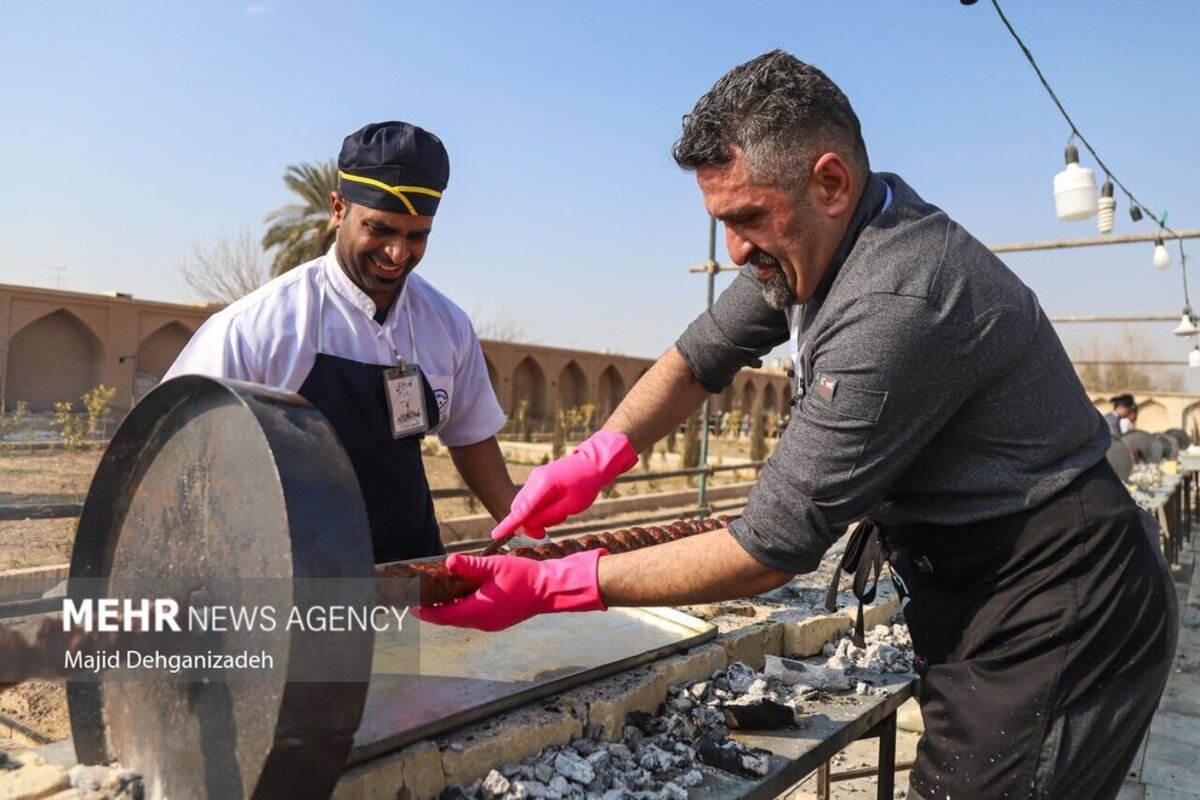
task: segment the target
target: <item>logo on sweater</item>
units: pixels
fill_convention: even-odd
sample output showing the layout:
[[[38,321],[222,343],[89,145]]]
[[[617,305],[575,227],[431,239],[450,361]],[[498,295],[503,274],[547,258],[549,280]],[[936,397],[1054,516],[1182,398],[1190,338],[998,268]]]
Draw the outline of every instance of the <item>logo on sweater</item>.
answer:
[[[832,401],[836,388],[837,380],[832,378],[825,374],[820,374],[817,379],[817,393],[823,400]]]
[[[449,399],[449,395],[447,390],[438,388],[434,392],[435,399],[439,410],[445,407]]]

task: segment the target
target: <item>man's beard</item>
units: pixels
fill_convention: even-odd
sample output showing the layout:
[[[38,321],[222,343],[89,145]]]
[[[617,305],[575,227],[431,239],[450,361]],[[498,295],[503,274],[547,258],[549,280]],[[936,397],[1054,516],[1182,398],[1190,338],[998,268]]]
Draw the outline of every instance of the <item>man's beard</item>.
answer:
[[[761,250],[755,250],[748,262],[753,266],[774,268],[774,273],[766,280],[760,282],[763,297],[768,306],[777,311],[785,311],[795,304],[795,297],[785,274],[780,267],[778,260]]]

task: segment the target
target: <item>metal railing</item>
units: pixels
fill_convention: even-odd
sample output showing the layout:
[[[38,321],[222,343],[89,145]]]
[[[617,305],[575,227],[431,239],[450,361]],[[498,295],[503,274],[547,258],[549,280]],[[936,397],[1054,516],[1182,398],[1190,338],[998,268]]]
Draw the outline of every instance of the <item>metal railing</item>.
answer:
[[[74,518],[81,514],[83,503],[14,504],[0,505],[0,522],[51,519]],[[632,483],[691,476],[712,476],[718,473],[752,470],[757,473],[765,462],[747,462],[740,464],[713,465],[668,471],[627,474],[616,479],[615,483]],[[465,487],[431,489],[432,499],[448,499],[468,497],[473,495],[470,489]],[[712,513],[724,509],[708,506],[704,501],[699,501],[694,513]]]

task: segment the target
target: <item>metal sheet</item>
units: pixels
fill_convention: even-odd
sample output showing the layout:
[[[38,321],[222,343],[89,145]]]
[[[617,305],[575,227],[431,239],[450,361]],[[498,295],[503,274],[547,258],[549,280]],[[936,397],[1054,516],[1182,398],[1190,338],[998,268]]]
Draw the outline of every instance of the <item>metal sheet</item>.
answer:
[[[570,613],[536,617],[506,631],[489,633],[423,624],[419,631],[419,674],[398,674],[411,659],[396,643],[377,635],[373,674],[360,727],[356,734],[350,763],[356,763],[548,695],[694,646],[716,636],[715,626],[672,609],[615,609],[605,612]]]

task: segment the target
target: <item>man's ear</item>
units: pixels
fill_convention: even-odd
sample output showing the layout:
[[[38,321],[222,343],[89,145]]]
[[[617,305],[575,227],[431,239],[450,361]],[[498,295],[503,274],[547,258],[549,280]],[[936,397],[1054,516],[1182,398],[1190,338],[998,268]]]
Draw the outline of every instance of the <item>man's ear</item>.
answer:
[[[814,164],[809,181],[810,195],[817,208],[827,217],[836,218],[852,213],[855,205],[853,176],[846,162],[837,153],[827,152],[820,156]]]
[[[330,193],[330,202],[331,212],[330,227],[336,228],[340,226],[344,220],[347,206],[340,193],[335,190]]]

